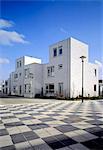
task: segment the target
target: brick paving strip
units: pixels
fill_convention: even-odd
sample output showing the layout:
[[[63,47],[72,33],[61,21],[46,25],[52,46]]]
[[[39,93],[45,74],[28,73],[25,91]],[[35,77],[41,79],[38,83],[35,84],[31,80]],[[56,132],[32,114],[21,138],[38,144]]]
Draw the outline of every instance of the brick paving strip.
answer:
[[[86,101],[82,104],[81,101],[73,102],[75,101],[66,102],[68,101],[54,101],[52,102],[48,100],[47,101],[31,103],[22,104],[14,104],[0,105],[0,150],[36,150],[103,150],[103,100],[93,101]]]

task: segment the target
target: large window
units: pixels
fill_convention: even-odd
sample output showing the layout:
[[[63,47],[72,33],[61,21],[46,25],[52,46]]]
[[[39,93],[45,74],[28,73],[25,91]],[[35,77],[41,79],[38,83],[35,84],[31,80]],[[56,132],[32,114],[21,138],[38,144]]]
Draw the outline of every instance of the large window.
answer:
[[[46,84],[46,93],[54,93],[54,84]]]
[[[54,48],[53,51],[53,55],[54,57],[57,56],[57,48]]]
[[[47,67],[47,75],[48,77],[53,76],[54,76],[54,66],[50,66],[52,67]]]

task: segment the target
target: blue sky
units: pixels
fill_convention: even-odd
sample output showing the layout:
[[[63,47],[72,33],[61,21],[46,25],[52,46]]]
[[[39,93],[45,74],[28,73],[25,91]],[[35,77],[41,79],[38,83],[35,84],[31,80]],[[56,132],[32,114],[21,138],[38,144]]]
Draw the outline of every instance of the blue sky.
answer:
[[[6,79],[11,71],[13,71],[15,67],[15,59],[24,55],[28,55],[40,58],[42,59],[44,63],[48,62],[48,50],[50,45],[60,40],[66,39],[71,36],[85,42],[89,45],[89,58],[90,62],[94,62],[96,60],[101,62],[103,54],[102,52],[103,48],[102,41],[102,35],[103,31],[102,26],[103,26],[102,21],[102,1],[99,0],[95,1],[58,1],[54,0],[50,1],[18,1],[4,1],[2,0],[1,5],[1,14],[0,18],[3,25],[6,24],[6,26],[0,29],[1,33],[0,38],[2,38],[0,45],[0,70],[1,74],[0,79]],[[14,35],[14,40],[13,38]]]

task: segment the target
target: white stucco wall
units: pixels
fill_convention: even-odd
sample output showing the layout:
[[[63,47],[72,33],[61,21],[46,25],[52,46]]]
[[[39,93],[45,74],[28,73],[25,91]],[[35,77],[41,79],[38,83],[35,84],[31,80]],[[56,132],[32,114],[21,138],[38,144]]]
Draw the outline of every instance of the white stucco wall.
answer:
[[[88,94],[91,96],[98,96],[98,68],[97,65],[89,63],[88,60],[88,45],[75,39],[71,38],[71,97],[76,97],[80,95],[81,95],[82,91],[82,62],[80,58],[81,56],[85,56],[86,58],[84,60],[84,82],[83,80],[84,84],[84,96],[88,96]],[[95,83],[97,87],[97,91],[95,93],[94,90],[94,85]],[[95,74],[94,69],[96,69],[97,71],[97,75],[95,78]]]
[[[33,63],[37,63],[41,64],[41,59],[35,58],[31,56],[32,57],[28,56],[24,56],[24,65],[27,65]]]
[[[71,97],[76,97],[80,95],[81,95],[82,89],[82,62],[80,58],[81,56],[85,56],[87,58],[85,59],[84,60],[84,88],[85,86],[85,73],[86,73],[85,71],[86,65],[88,62],[88,45],[81,42],[75,39],[71,38],[71,70],[70,68],[71,76],[70,80],[71,82]]]
[[[95,64],[90,63],[86,64],[89,65],[85,68],[87,68],[86,73],[86,77],[85,88],[86,86],[85,91],[85,96],[88,96],[88,94],[91,96],[98,96],[98,66]],[[96,91],[94,91],[94,85],[96,85]],[[95,68],[96,70],[96,77],[95,74]]]
[[[24,93],[24,97],[35,97],[35,94],[41,94],[41,89],[43,86],[43,65],[41,64],[34,64],[36,63],[33,64],[25,65],[25,68],[23,69],[28,69],[29,71],[29,72],[27,76],[28,77],[24,77],[24,87],[26,83],[27,84],[31,84],[31,91],[28,93],[27,94],[24,89]],[[30,74],[32,74],[32,78],[31,79]]]

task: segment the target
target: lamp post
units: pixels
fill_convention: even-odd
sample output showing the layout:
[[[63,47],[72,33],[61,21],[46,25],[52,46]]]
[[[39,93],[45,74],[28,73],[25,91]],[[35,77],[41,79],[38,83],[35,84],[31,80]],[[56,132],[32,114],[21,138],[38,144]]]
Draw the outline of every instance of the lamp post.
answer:
[[[84,89],[83,85],[84,87],[84,59],[87,57],[84,56],[79,57],[81,58],[82,62],[82,102],[83,104],[83,99]]]

